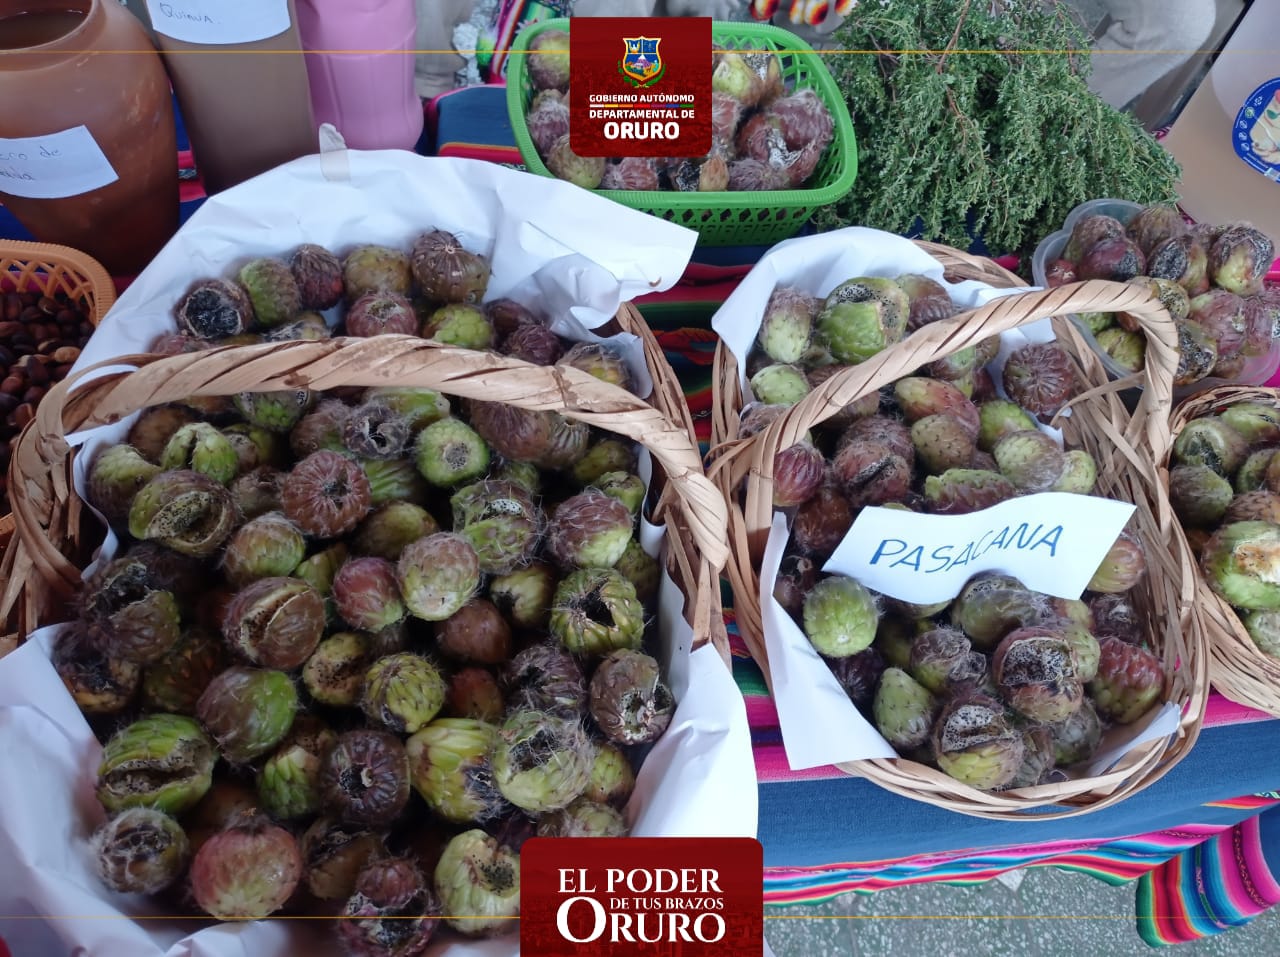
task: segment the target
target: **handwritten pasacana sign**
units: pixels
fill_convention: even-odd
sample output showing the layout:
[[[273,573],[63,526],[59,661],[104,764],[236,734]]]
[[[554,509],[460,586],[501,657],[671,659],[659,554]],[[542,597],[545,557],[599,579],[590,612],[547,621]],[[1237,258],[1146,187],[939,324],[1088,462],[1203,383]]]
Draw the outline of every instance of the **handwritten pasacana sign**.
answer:
[[[20,138],[0,138],[0,193],[31,199],[52,199],[76,196],[116,182],[118,176],[87,127],[82,125],[68,130],[40,136]]]
[[[972,514],[943,516],[880,508],[864,508],[823,570],[852,576],[869,588],[904,601],[926,604],[953,599],[967,580],[981,572],[999,572],[1016,577],[1032,590],[1067,599],[1078,599],[1134,511],[1131,504],[1093,496],[1051,492],[1020,497]]]
[[[255,42],[278,35],[289,28],[290,22],[287,0],[145,0],[154,31],[181,42],[218,45]]]

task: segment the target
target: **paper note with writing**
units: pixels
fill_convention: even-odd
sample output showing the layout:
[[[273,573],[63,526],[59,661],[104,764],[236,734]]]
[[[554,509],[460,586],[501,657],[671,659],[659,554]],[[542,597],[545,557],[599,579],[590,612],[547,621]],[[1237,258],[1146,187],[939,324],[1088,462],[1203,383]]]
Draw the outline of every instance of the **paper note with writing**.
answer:
[[[1049,492],[1019,497],[981,511],[963,515],[935,515],[874,507],[863,510],[823,570],[848,575],[875,591],[919,605],[954,599],[967,580],[980,572],[992,571],[1015,576],[1031,589],[1066,599],[1078,599],[1134,511],[1134,505],[1089,495]]]
[[[289,28],[290,20],[287,0],[145,0],[153,28],[157,33],[186,43],[218,45],[255,42],[278,35]]]
[[[31,199],[52,199],[76,196],[115,182],[119,177],[87,127],[82,125],[63,131],[39,136],[19,138],[0,138],[0,193]]]

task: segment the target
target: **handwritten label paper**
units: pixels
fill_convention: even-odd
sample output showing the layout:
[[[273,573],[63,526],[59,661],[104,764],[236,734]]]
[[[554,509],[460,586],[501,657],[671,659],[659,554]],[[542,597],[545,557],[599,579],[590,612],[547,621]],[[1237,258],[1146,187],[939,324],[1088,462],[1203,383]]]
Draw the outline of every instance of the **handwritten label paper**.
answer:
[[[157,33],[187,43],[219,45],[254,42],[278,35],[289,28],[290,20],[287,0],[145,0],[153,28]]]
[[[1061,598],[1078,599],[1135,509],[1131,504],[1088,495],[1049,492],[1015,498],[982,511],[963,515],[934,515],[874,507],[864,509],[823,570],[848,575],[875,591],[919,605],[953,599],[968,579],[981,572],[998,572],[1016,577],[1028,588]]]
[[[82,125],[71,129],[40,136],[20,138],[0,138],[0,193],[31,199],[54,199],[80,195],[114,182],[119,178],[109,161],[86,126]]]

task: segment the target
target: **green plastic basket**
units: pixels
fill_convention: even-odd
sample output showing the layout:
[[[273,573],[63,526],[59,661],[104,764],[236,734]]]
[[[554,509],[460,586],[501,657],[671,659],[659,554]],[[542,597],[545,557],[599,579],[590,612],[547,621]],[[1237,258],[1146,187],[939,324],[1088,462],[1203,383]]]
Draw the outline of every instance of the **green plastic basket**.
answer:
[[[711,28],[716,50],[741,49],[778,51],[783,78],[790,89],[811,88],[825,103],[834,120],[833,138],[818,165],[808,187],[793,190],[698,192],[601,190],[595,192],[631,208],[666,219],[698,231],[702,246],[769,245],[797,234],[818,208],[834,202],[851,191],[857,172],[857,151],[853,126],[844,97],[820,57],[802,39],[787,31],[765,24],[716,21]],[[570,20],[562,18],[532,23],[515,38],[507,73],[507,106],[514,137],[528,172],[551,177],[528,132],[524,116],[533,94],[525,52],[533,38],[547,29],[569,30]]]

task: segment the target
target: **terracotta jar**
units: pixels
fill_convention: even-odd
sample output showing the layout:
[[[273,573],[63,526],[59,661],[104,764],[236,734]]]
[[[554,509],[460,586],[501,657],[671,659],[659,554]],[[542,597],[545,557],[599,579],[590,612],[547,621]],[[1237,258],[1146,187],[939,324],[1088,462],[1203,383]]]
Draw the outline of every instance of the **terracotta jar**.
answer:
[[[151,26],[173,82],[197,167],[207,192],[213,194],[291,160],[320,151],[313,121],[307,70],[299,38],[297,15],[291,0],[145,0]]]
[[[0,201],[40,241],[73,246],[95,257],[114,275],[137,273],[176,231],[179,218],[175,125],[170,88],[163,64],[140,24],[117,0],[0,0],[0,101],[7,105],[0,112]]]

